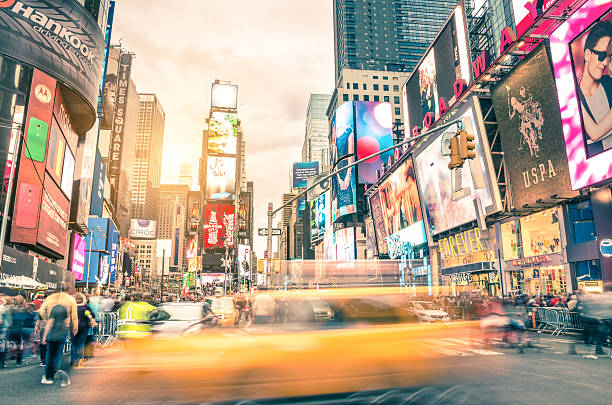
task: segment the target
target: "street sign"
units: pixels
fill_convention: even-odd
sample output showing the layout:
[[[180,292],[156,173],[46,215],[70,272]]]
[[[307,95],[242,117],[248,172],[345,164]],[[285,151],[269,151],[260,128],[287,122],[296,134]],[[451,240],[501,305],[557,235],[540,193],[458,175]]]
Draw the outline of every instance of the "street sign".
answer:
[[[258,236],[268,236],[268,229],[266,228],[259,228],[258,231]],[[280,236],[281,234],[281,229],[279,228],[272,228],[272,236]]]

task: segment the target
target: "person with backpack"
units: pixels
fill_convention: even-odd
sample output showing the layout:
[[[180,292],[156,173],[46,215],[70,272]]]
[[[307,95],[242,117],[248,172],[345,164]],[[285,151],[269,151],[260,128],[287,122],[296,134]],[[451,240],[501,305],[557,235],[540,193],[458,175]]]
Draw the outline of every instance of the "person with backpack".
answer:
[[[78,323],[78,330],[77,334],[73,334],[71,340],[71,366],[76,367],[80,366],[89,331],[91,328],[95,327],[97,323],[93,311],[88,304],[85,295],[81,293],[77,293],[75,298],[77,303]]]

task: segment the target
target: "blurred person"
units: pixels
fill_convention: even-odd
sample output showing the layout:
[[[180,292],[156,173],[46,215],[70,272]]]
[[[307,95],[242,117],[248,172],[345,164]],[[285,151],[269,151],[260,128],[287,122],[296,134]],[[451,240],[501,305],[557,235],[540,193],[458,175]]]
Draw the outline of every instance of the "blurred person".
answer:
[[[117,333],[118,337],[122,339],[129,339],[144,338],[150,336],[152,332],[152,328],[149,318],[150,314],[156,307],[144,301],[141,296],[135,295],[132,297],[126,296],[126,300],[119,310],[118,330]]]
[[[241,294],[241,293],[234,296],[234,306],[237,312],[235,319],[234,327],[238,327],[242,318],[242,314],[244,310],[246,304],[246,300],[244,294]]]
[[[5,368],[6,355],[8,348],[8,332],[11,327],[12,323],[12,316],[8,297],[0,296],[0,369]]]
[[[608,354],[603,350],[602,345],[607,334],[606,327],[612,319],[612,292],[605,292],[598,294],[584,294],[580,296],[578,306],[581,322],[583,326],[583,336],[585,344],[589,344],[594,346],[594,353],[585,355],[584,358],[596,359],[601,355]]]
[[[76,367],[80,366],[84,350],[91,328],[94,328],[97,324],[93,311],[88,304],[85,296],[81,293],[77,293],[75,297],[77,303],[78,323],[78,332],[71,337],[71,366]]]
[[[268,324],[272,321],[276,311],[276,304],[274,299],[271,295],[266,292],[266,288],[260,288],[261,292],[257,294],[254,300],[253,307],[253,319],[254,323],[259,325]]]
[[[570,298],[567,303],[567,307],[569,310],[570,311],[575,311],[578,303],[576,294],[575,296],[573,293],[570,297]]]
[[[17,323],[20,329],[16,331],[17,337],[16,341],[17,345],[17,354],[16,363],[18,366],[22,364],[23,359],[29,357],[34,353],[33,338],[36,322],[36,314],[34,310],[34,304],[26,304],[24,299],[19,305],[21,305],[21,309],[18,313]]]
[[[115,300],[107,294],[105,294],[101,302],[101,307],[102,311],[107,313],[112,312],[115,306]]]
[[[42,339],[42,343],[47,345],[47,354],[46,371],[41,380],[41,384],[53,384],[56,373],[60,369],[62,352],[69,333],[71,318],[66,307],[61,304],[56,304],[49,312],[47,316],[47,320]],[[68,377],[66,381],[62,382],[62,387],[70,384],[70,380]],[[75,326],[72,332],[76,334],[77,330]]]
[[[35,338],[38,342],[38,353],[41,361],[40,365],[45,367],[46,363],[46,355],[47,351],[46,344],[43,344],[42,339],[44,332],[46,323],[40,315],[39,311],[36,311],[35,314],[36,323],[35,324],[34,334]]]

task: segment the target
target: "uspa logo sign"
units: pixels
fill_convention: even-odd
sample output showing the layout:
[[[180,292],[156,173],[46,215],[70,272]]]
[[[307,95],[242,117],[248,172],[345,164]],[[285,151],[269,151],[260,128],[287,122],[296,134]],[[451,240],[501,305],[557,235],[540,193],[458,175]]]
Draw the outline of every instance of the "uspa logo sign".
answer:
[[[156,221],[149,220],[131,219],[130,224],[130,238],[135,239],[156,239]]]

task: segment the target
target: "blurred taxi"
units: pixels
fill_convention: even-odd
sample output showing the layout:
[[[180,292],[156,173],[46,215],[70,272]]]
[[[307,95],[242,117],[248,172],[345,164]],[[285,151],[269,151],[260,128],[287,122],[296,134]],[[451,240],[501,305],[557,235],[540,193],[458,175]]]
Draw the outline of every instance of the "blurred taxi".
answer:
[[[434,384],[452,379],[464,379],[489,373],[500,358],[449,356],[447,347],[435,351],[436,341],[469,341],[478,331],[478,323],[426,324],[403,322],[412,316],[400,307],[406,298],[403,294],[387,294],[364,292],[303,292],[274,295],[278,312],[274,324],[245,329],[220,330],[210,329],[205,333],[174,339],[153,339],[148,341],[126,342],[121,350],[89,363],[89,372],[101,373],[87,376],[94,386],[90,390],[98,394],[102,386],[113,387],[111,394],[86,399],[94,403],[121,399],[125,390],[136,393],[150,403],[213,402],[303,397]],[[315,296],[327,302],[334,319],[316,321],[314,311],[311,322],[283,323],[292,316],[283,317],[283,312],[295,302],[304,303],[307,296]]]
[[[221,327],[234,327],[236,321],[238,316],[238,313],[234,305],[234,301],[233,297],[229,296],[222,296],[220,297],[210,297],[205,299],[205,301],[209,306],[213,313],[217,316],[218,320]]]

